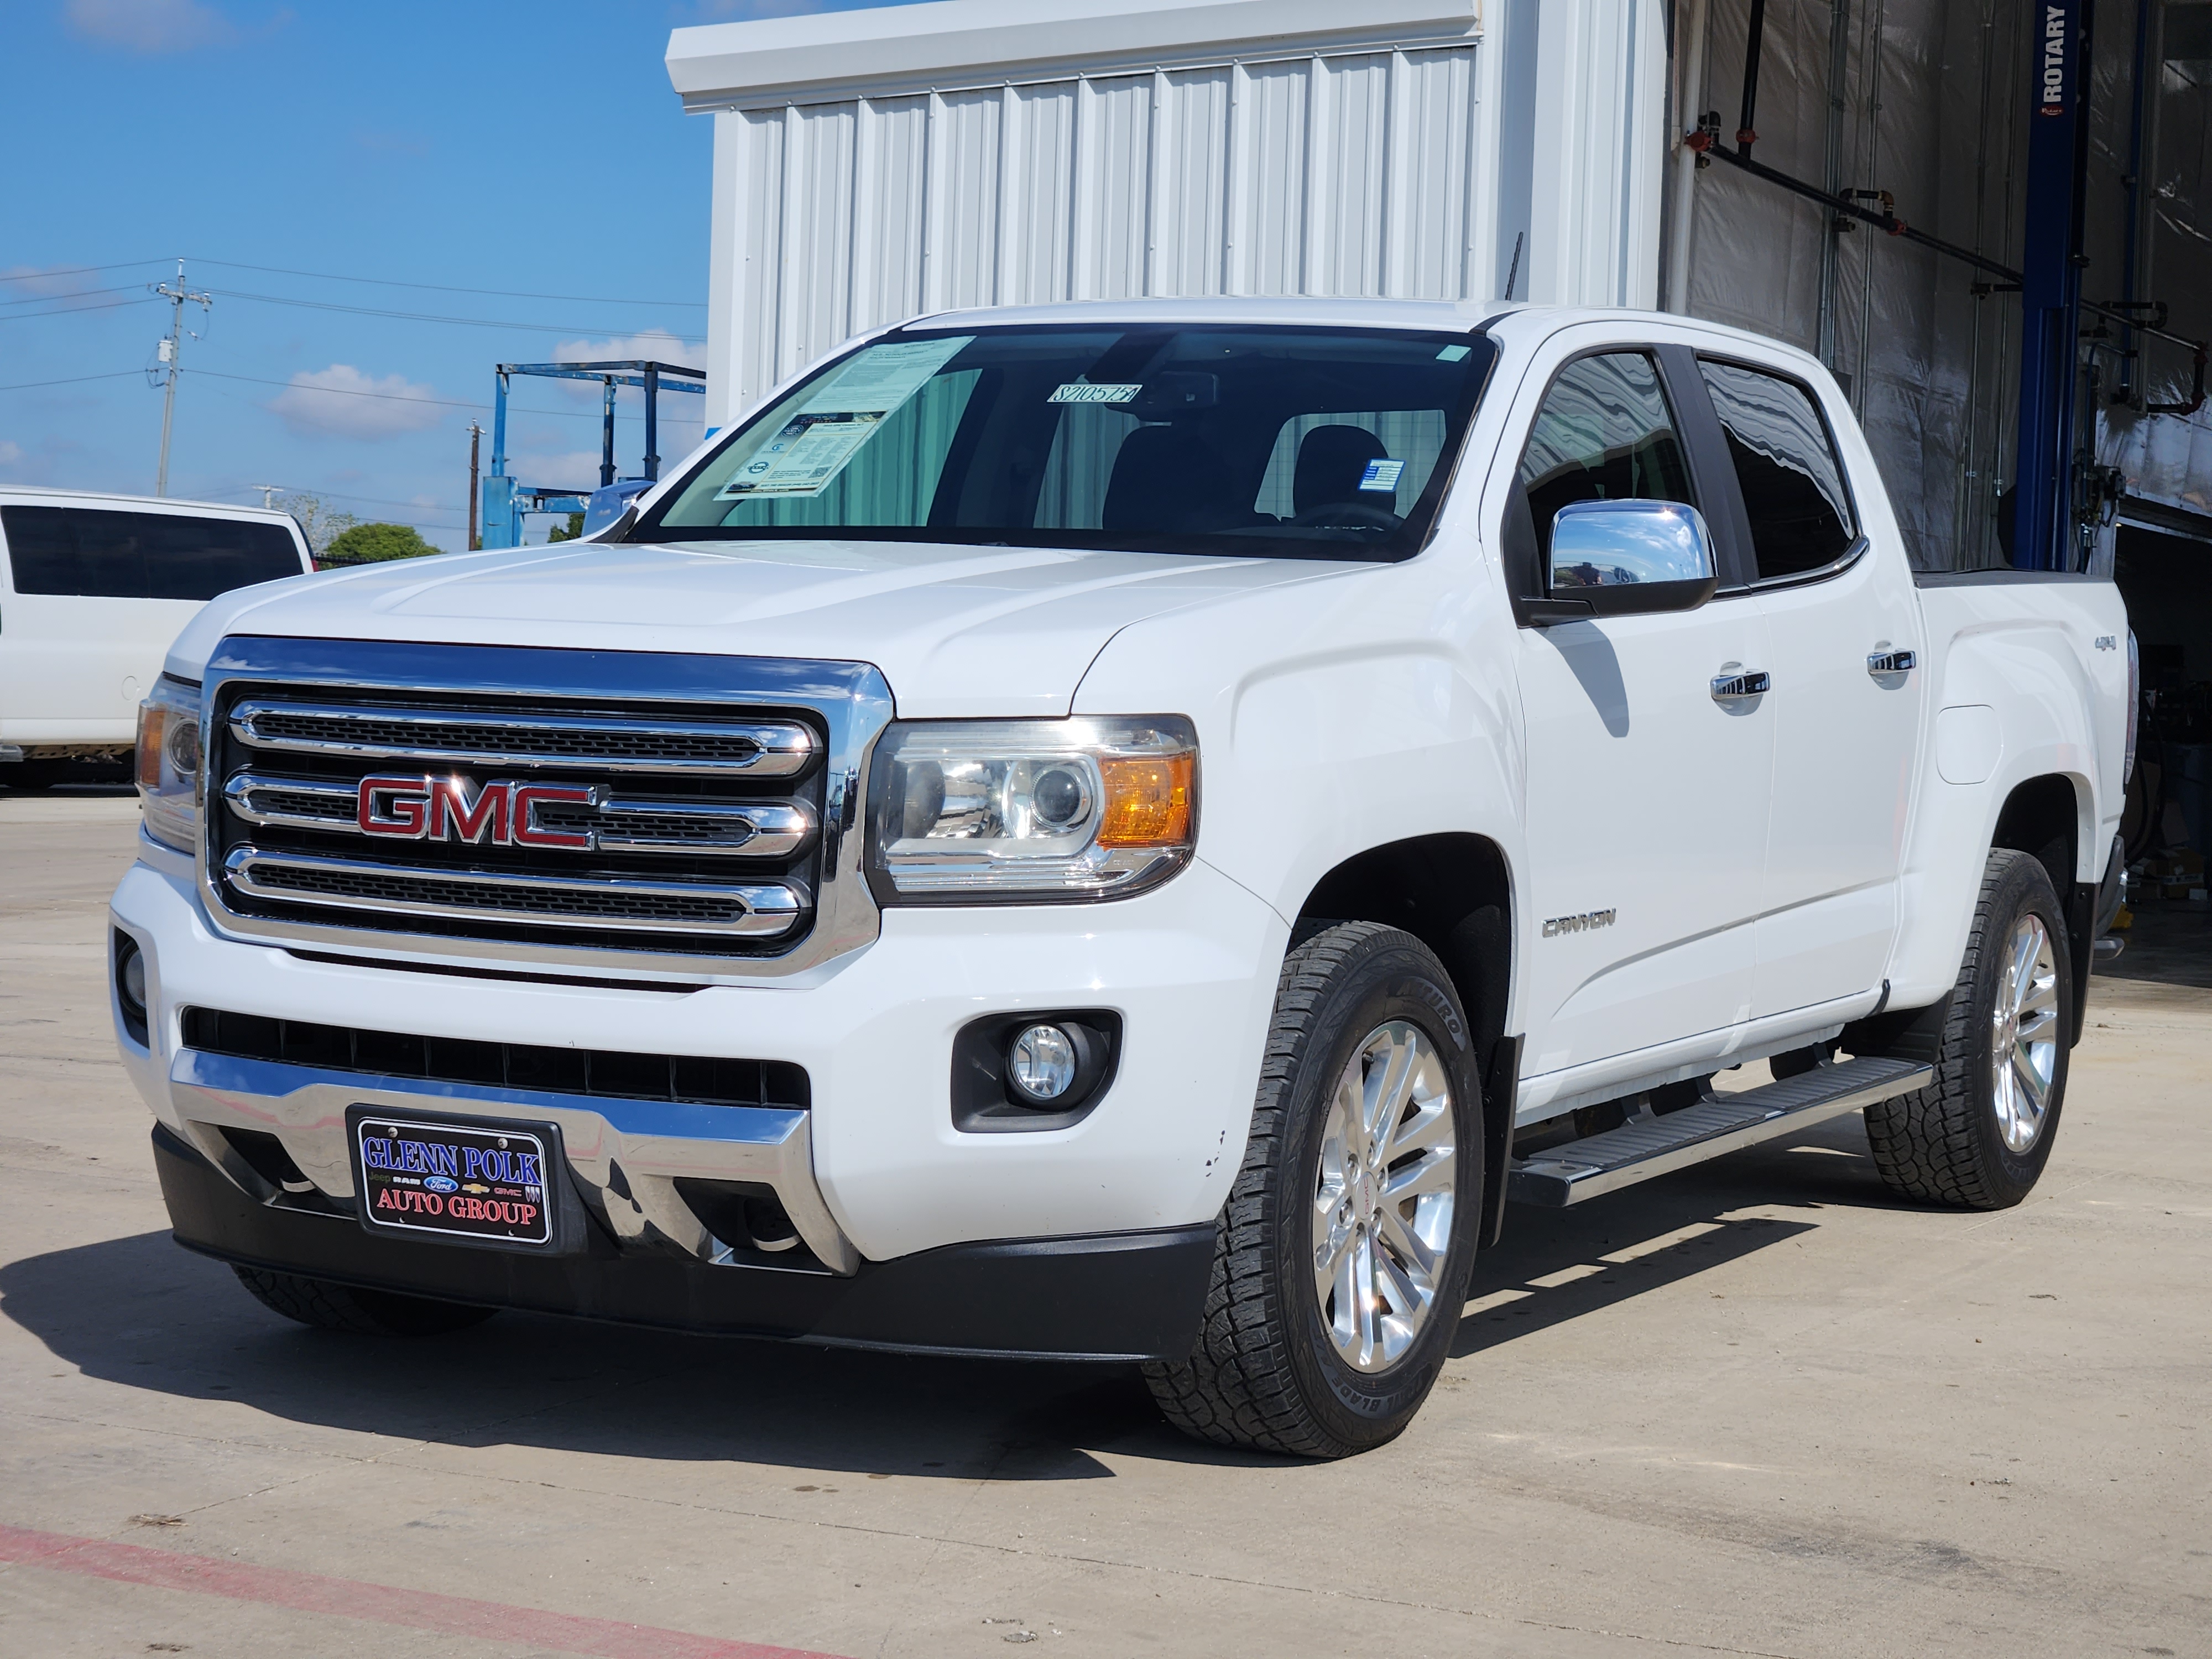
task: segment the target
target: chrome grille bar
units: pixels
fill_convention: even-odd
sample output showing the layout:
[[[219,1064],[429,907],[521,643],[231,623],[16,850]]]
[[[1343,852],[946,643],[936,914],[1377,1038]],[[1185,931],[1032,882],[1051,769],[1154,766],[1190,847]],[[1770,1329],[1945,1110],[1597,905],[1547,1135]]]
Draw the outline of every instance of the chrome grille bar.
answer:
[[[589,851],[679,854],[769,859],[787,857],[805,846],[815,833],[814,816],[802,802],[612,799],[597,804],[549,804],[538,809],[544,828],[590,836]],[[227,781],[223,794],[229,811],[244,821],[260,825],[359,835],[357,785],[322,780],[240,771]]]
[[[856,823],[872,745],[895,712],[881,673],[866,664],[764,657],[230,635],[210,659],[202,691],[208,722],[200,781],[209,809],[197,877],[210,919],[227,935],[381,960],[556,964],[691,982],[747,983],[788,978],[865,947],[879,932]],[[369,830],[361,830],[360,785],[373,778]]]
[[[542,714],[461,708],[426,709],[390,705],[247,701],[233,708],[228,726],[240,743],[261,750],[348,757],[378,762],[563,766],[614,772],[708,776],[785,777],[805,771],[817,750],[815,735],[802,723],[778,720],[712,721],[666,718]]]
[[[526,872],[434,869],[244,848],[234,848],[223,860],[223,874],[235,891],[265,901],[471,922],[690,934],[757,940],[772,939],[790,931],[805,911],[801,894],[783,884],[726,884],[603,876],[553,877]]]

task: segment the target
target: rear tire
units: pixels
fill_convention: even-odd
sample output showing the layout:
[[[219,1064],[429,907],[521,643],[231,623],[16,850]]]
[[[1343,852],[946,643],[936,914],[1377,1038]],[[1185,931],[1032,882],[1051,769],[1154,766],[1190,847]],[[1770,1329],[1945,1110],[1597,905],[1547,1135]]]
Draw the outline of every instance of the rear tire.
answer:
[[[1372,922],[1331,925],[1291,950],[1285,962],[1243,1160],[1223,1214],[1199,1345],[1188,1360],[1143,1368],[1162,1413],[1183,1432],[1212,1443],[1310,1457],[1340,1458],[1386,1443],[1406,1427],[1433,1385],[1460,1323],[1481,1203],[1481,1101],[1471,1032],[1449,977],[1432,951],[1409,933]]]
[[[419,1337],[447,1334],[475,1326],[491,1317],[497,1310],[338,1284],[288,1273],[233,1264],[240,1281],[264,1306],[289,1319],[318,1328],[386,1336]]]
[[[2000,848],[1988,859],[1960,978],[1950,997],[1936,1062],[1936,1079],[1930,1087],[1866,1108],[1864,1121],[1877,1169],[1893,1191],[1919,1202],[1992,1211],[2017,1204],[2032,1191],[2050,1157],[2061,1115],[2073,1022],[2074,985],[2063,908],[2042,865],[2030,854]]]

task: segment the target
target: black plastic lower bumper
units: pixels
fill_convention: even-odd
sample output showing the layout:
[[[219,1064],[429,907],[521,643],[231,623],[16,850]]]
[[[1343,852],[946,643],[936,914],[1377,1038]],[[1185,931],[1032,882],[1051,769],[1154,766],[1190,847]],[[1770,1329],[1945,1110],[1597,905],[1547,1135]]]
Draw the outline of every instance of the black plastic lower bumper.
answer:
[[[828,1345],[1014,1358],[1115,1359],[1183,1358],[1195,1344],[1215,1243],[1212,1224],[1166,1231],[954,1245],[863,1267],[852,1279],[623,1254],[595,1230],[584,1253],[544,1257],[372,1237],[353,1218],[269,1207],[246,1196],[173,1133],[157,1125],[153,1136],[155,1164],[178,1243],[216,1258],[350,1284],[447,1299],[690,1331],[771,1337]]]

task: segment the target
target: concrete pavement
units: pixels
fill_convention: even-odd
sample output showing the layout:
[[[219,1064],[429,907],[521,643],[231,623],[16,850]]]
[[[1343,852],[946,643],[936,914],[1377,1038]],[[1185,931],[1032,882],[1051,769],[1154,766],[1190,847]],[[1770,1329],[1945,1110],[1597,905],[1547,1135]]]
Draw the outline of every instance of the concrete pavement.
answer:
[[[136,835],[127,796],[0,797],[0,1654],[252,1655],[596,1653],[969,1656],[1036,1642],[1067,1655],[1643,1655],[1679,1650],[1797,1656],[2211,1653],[2212,1136],[2205,1120],[2212,991],[2152,980],[2100,980],[2051,1168],[2027,1205],[1991,1216],[1918,1212],[1885,1196],[1855,1117],[1561,1214],[1515,1211],[1504,1248],[1486,1257],[1444,1382],[1407,1435],[1375,1455],[1327,1467],[1213,1453],[1164,1429],[1131,1371],[898,1358],[667,1335],[508,1314],[453,1340],[383,1343],[296,1328],[252,1304],[226,1269],[172,1245],[146,1151],[147,1115],[113,1060],[102,980],[102,906]]]

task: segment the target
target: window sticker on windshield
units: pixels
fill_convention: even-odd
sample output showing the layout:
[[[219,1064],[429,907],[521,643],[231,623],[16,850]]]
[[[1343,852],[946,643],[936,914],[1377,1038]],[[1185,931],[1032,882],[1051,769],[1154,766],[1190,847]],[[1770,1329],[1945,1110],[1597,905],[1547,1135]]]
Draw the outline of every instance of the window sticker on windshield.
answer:
[[[1049,396],[1047,402],[1056,404],[1118,404],[1133,401],[1143,389],[1141,384],[1074,382],[1060,385]]]
[[[1384,459],[1367,462],[1358,488],[1363,491],[1395,492],[1406,464],[1403,460]]]
[[[1469,356],[1471,348],[1464,344],[1451,344],[1443,348],[1437,353],[1437,360],[1447,362],[1456,362],[1463,360]]]
[[[975,337],[951,337],[881,344],[865,349],[830,378],[784,426],[751,456],[716,494],[714,500],[814,497],[829,486],[887,417],[902,405]]]

